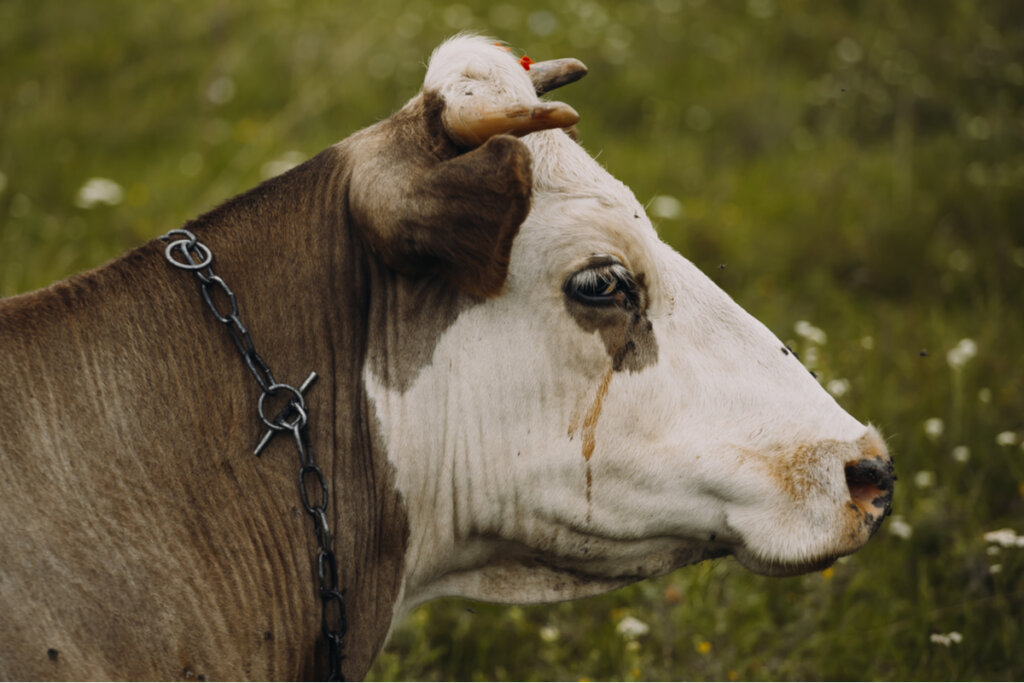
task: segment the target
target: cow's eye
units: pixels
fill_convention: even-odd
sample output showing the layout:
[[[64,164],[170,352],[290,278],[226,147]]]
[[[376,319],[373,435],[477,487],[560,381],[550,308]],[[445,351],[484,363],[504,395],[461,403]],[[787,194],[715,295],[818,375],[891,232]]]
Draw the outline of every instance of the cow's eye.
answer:
[[[616,261],[588,267],[575,273],[566,280],[563,289],[567,296],[580,303],[592,306],[607,306],[626,303],[632,299],[635,284],[628,270]]]

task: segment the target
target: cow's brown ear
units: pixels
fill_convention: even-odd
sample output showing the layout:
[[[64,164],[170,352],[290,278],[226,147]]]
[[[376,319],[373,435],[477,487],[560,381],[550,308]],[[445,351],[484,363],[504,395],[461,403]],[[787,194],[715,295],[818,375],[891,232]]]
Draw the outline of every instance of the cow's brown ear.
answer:
[[[425,93],[389,119],[351,138],[352,163],[349,209],[370,248],[390,267],[409,276],[441,275],[465,293],[484,298],[499,295],[506,279],[512,242],[529,211],[532,185],[531,154],[523,143],[510,135],[496,135],[468,152],[446,135],[441,118],[445,104],[438,94]]]

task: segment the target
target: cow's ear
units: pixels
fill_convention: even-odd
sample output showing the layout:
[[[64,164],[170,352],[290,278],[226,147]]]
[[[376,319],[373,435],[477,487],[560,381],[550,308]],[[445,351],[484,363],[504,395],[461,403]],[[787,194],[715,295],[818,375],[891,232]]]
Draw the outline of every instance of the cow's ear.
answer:
[[[443,118],[446,104],[439,94],[425,92],[389,119],[352,137],[349,211],[371,250],[389,267],[410,276],[440,275],[464,292],[483,298],[499,295],[506,278],[512,242],[529,211],[532,185],[531,156],[527,147],[514,136],[497,134],[472,149],[447,134]]]

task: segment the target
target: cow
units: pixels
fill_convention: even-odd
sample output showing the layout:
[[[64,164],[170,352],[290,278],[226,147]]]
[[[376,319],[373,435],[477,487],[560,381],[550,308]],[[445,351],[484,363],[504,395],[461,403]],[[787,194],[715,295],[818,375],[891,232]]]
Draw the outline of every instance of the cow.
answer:
[[[640,201],[586,152],[573,134],[576,112],[538,96],[585,73],[574,59],[530,64],[483,37],[462,35],[443,43],[431,57],[421,91],[394,114],[186,224],[187,234],[154,240],[97,269],[0,303],[0,475],[0,676],[27,679],[301,678],[327,675],[324,635],[345,633],[341,674],[362,678],[396,620],[420,603],[441,596],[528,603],[582,598],[728,554],[753,572],[779,576],[819,570],[866,544],[889,509],[894,476],[883,438],[838,406],[779,339],[658,237]],[[293,387],[313,369],[320,380],[303,388],[306,447],[318,457],[330,503],[325,514],[348,631],[326,629],[322,613],[323,539],[311,530],[295,487],[295,445],[286,433],[252,456],[262,425],[253,406],[264,399],[249,354],[244,361],[186,271],[172,266],[192,253],[210,256],[263,360]],[[282,415],[302,404],[294,395]]]

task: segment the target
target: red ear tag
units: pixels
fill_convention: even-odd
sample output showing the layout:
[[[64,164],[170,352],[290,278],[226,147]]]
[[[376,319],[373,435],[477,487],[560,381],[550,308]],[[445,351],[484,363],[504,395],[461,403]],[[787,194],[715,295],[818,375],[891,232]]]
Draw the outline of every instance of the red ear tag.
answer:
[[[519,61],[520,65],[525,69],[523,70],[529,71],[531,66],[531,65],[535,63],[529,56],[523,55]]]

